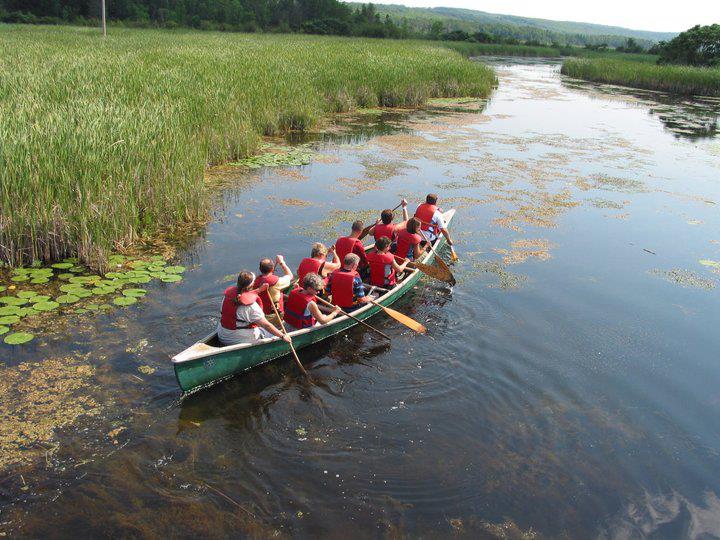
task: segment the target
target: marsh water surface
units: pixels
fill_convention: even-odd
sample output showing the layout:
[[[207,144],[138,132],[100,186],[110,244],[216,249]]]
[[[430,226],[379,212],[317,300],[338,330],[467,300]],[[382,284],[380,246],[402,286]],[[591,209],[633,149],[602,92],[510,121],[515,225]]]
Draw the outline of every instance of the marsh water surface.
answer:
[[[181,283],[148,285],[149,296],[130,308],[56,323],[43,337],[21,347],[0,346],[5,379],[2,421],[40,441],[29,446],[6,436],[0,490],[0,531],[35,536],[147,536],[448,537],[720,537],[720,289],[720,140],[716,136],[719,102],[685,100],[562,79],[554,62],[497,61],[500,84],[490,102],[435,103],[428,111],[407,114],[374,112],[341,120],[326,133],[304,141],[312,159],[307,166],[224,171],[213,220],[179,259],[189,269]],[[255,268],[260,257],[283,253],[294,269],[314,240],[332,241],[356,216],[369,220],[404,196],[416,203],[430,190],[441,193],[441,206],[458,208],[453,231],[461,261],[452,267],[459,283],[452,289],[427,279],[395,306],[427,325],[429,334],[418,337],[386,317],[374,322],[394,339],[388,344],[362,328],[300,353],[315,383],[307,383],[286,358],[180,400],[169,358],[212,330],[217,321],[220,294],[240,268]]]

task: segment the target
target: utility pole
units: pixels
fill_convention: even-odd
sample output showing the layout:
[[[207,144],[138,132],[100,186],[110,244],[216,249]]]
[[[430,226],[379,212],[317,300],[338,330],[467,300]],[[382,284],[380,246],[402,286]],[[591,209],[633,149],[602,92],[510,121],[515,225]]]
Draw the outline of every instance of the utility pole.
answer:
[[[101,0],[101,11],[102,27],[103,37],[106,37],[107,34],[106,29],[106,9],[105,0]]]

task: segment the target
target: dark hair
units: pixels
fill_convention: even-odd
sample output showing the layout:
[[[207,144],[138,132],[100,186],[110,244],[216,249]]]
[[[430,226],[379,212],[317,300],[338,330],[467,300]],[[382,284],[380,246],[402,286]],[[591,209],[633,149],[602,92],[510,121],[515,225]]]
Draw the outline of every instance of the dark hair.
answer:
[[[352,223],[352,231],[356,232],[361,231],[364,229],[364,225],[363,221],[359,220],[356,220],[356,221]]]
[[[436,204],[438,199],[438,195],[436,194],[431,193],[426,196],[426,203],[429,204],[434,205]]]
[[[391,240],[388,237],[384,236],[376,240],[375,245],[376,251],[380,252],[387,248],[391,244]]]
[[[418,229],[419,228],[421,224],[419,220],[417,218],[413,217],[407,221],[406,229],[409,233],[416,234]]]
[[[259,267],[260,272],[264,275],[271,273],[275,269],[275,265],[274,261],[269,258],[264,258],[260,260]]]
[[[386,209],[382,211],[381,215],[381,219],[382,223],[386,225],[390,224],[393,220],[394,214],[393,216],[393,211],[389,209]]]
[[[252,272],[244,270],[239,273],[237,280],[237,289],[238,295],[242,293],[252,285],[254,281],[254,276]],[[239,304],[237,298],[235,298],[235,304]]]

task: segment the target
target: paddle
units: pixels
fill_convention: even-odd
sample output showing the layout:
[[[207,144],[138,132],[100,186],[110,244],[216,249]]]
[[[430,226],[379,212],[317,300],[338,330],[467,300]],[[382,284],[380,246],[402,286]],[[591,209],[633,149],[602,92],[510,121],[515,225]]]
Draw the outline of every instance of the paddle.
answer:
[[[413,330],[420,333],[424,333],[428,330],[425,326],[406,315],[400,312],[385,306],[371,299],[371,303],[381,308],[386,314]]]
[[[456,281],[450,269],[446,263],[439,256],[421,229],[419,229],[420,234],[425,240],[430,249],[435,256],[435,260],[439,267],[443,269],[446,272],[450,279],[446,281],[452,285],[456,285]]]
[[[454,284],[454,278],[451,273],[438,266],[434,266],[414,261],[409,261],[409,266],[416,268],[425,274],[431,277],[447,283]],[[402,261],[408,260],[395,254],[395,258]]]
[[[383,337],[391,341],[390,337],[384,333],[365,322],[354,316],[342,310],[341,309],[340,313],[354,320],[358,323],[377,333]],[[333,308],[337,307],[336,305],[321,298],[322,297],[317,296],[316,299],[318,301],[329,307]]]
[[[458,262],[459,258],[456,253],[453,246],[448,244],[449,249],[450,247],[451,258],[453,262]],[[432,224],[419,219],[419,218],[415,217],[421,224],[428,225],[432,225]]]
[[[311,377],[305,369],[300,360],[292,342],[292,340],[290,337],[290,342],[288,343],[293,354],[294,360],[298,367],[305,376],[311,381],[312,381]],[[286,329],[282,318],[281,318],[274,301],[268,294],[274,312],[279,321],[282,332],[285,336],[288,336],[288,333]]]

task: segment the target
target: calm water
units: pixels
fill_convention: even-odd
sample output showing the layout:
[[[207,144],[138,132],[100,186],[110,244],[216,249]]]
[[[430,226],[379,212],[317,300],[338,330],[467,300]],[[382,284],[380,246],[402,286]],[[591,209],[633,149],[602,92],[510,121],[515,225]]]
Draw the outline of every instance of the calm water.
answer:
[[[46,337],[20,349],[0,348],[7,375],[21,377],[28,362],[36,362],[32,384],[43,389],[43,364],[90,365],[90,375],[72,384],[49,385],[59,409],[91,398],[94,415],[69,418],[50,443],[23,448],[29,463],[0,475],[0,531],[21,535],[334,537],[587,537],[720,538],[720,348],[719,269],[709,263],[720,260],[720,139],[714,138],[720,102],[673,101],[658,95],[563,81],[555,64],[497,62],[501,84],[484,111],[433,111],[402,117],[390,115],[343,124],[311,145],[317,156],[310,166],[226,175],[213,221],[180,258],[190,269],[182,283],[151,286],[148,297],[135,306],[89,319],[61,321]],[[295,267],[315,238],[331,242],[354,216],[370,217],[405,196],[417,202],[429,190],[440,192],[442,206],[459,208],[453,231],[461,261],[453,267],[459,284],[452,290],[427,279],[396,306],[429,326],[429,334],[417,337],[388,318],[375,323],[394,339],[389,345],[361,328],[300,354],[316,384],[306,383],[287,358],[181,400],[168,358],[207,333],[216,323],[219,295],[235,273],[279,252]],[[137,370],[140,365],[156,369],[150,376]]]

